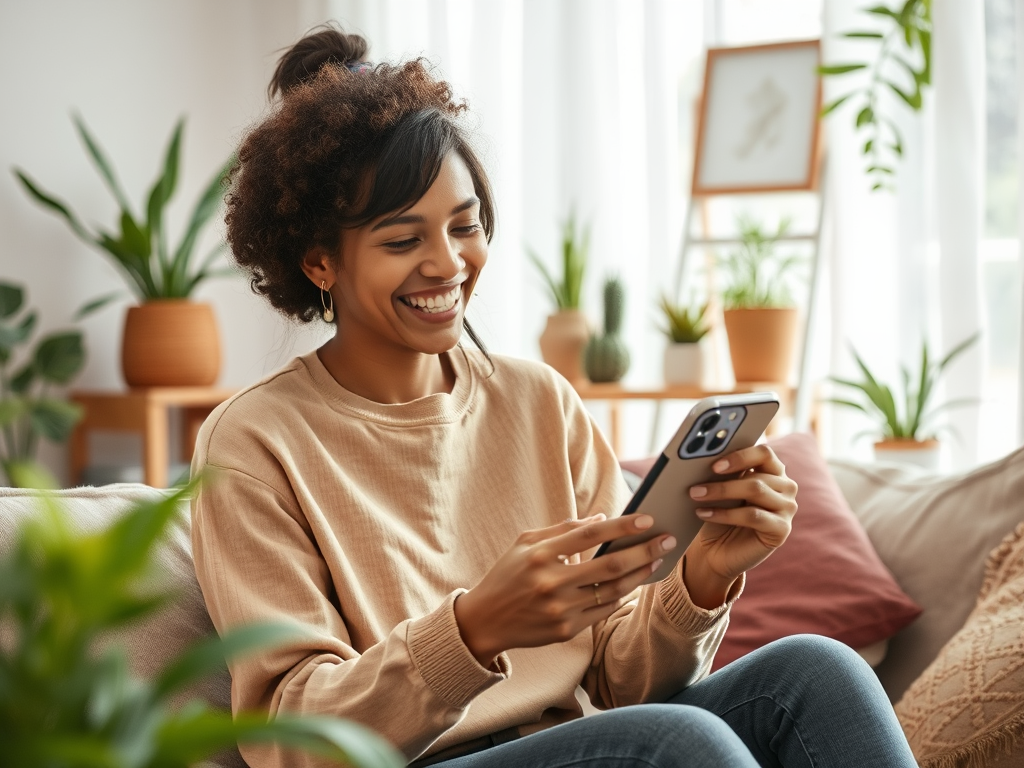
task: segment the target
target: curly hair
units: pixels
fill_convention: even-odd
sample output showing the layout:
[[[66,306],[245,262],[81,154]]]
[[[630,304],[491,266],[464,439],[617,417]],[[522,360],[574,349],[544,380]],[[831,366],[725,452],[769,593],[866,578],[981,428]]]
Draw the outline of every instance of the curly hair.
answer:
[[[371,67],[359,61],[367,50],[363,39],[330,28],[303,38],[282,57],[270,86],[270,94],[282,94],[267,118],[251,129],[242,141],[227,200],[227,238],[236,261],[249,272],[251,287],[281,312],[307,323],[319,314],[319,289],[302,273],[301,262],[311,247],[320,246],[335,254],[344,228],[359,227],[385,214],[408,209],[428,191],[449,152],[456,151],[468,166],[480,204],[481,225],[489,241],[493,235],[494,213],[488,179],[457,119],[467,105],[454,99],[450,85],[433,77],[422,58],[399,65],[381,64]]]

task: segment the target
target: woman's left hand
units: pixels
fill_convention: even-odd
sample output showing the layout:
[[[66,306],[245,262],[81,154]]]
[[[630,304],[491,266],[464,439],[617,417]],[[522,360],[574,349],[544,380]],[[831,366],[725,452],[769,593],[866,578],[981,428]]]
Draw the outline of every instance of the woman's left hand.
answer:
[[[788,538],[797,508],[796,500],[797,484],[786,475],[784,466],[769,446],[762,444],[725,456],[713,465],[713,470],[720,475],[742,475],[738,478],[692,487],[689,494],[698,504],[697,515],[706,521],[686,552],[683,562],[685,582],[694,604],[710,609],[722,604],[736,579],[743,573],[762,562]],[[723,501],[740,501],[742,506],[721,509],[716,504]],[[716,506],[702,506],[715,501]]]

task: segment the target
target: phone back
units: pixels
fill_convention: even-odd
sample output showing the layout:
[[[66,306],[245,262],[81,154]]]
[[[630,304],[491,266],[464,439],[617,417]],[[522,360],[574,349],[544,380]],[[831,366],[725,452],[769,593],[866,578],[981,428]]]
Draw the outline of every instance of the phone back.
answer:
[[[689,491],[692,486],[737,477],[719,475],[712,471],[711,466],[723,456],[756,444],[779,407],[778,397],[772,392],[709,398],[699,401],[691,410],[662,452],[622,514],[648,513],[654,520],[654,525],[643,533],[618,539],[603,547],[598,555],[618,550],[669,532],[677,539],[678,545],[645,583],[660,581],[668,575],[704,523],[694,512],[698,507],[719,506],[738,506],[737,502],[725,503],[698,502],[690,498]],[[708,456],[698,449],[693,456],[686,455],[697,439],[695,429],[707,420],[709,413],[730,412],[739,408],[745,410],[741,424],[728,434],[728,439]]]

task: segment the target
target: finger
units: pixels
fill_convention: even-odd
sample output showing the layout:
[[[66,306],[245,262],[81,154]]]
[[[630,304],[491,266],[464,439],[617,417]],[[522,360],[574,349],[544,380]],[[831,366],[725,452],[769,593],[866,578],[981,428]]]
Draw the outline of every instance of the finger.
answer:
[[[519,542],[526,544],[536,544],[559,536],[565,533],[579,528],[588,525],[605,520],[606,516],[602,512],[585,518],[571,518],[554,525],[543,528],[524,531],[519,537]]]
[[[631,599],[633,594],[663,563],[661,558],[621,577],[608,581],[584,585],[579,588],[579,599],[583,614],[590,620],[596,620],[595,615],[599,612],[605,612],[608,616]]]
[[[613,581],[643,569],[652,563],[663,558],[670,552],[678,547],[678,542],[674,536],[662,535],[600,557],[588,560],[573,569],[573,583],[578,586]]]
[[[746,528],[756,531],[767,546],[778,547],[785,541],[792,528],[791,515],[776,513],[754,506],[745,506],[725,509],[717,508],[701,508],[696,511],[697,516],[704,520],[718,524]]]
[[[563,532],[547,541],[544,547],[558,550],[556,554],[563,553],[569,555],[581,553],[623,536],[640,533],[650,528],[654,523],[653,518],[645,514],[619,516],[608,520],[599,520],[584,526],[577,526]]]
[[[785,476],[785,467],[771,447],[765,444],[759,444],[748,448],[740,450],[726,456],[714,463],[712,467],[713,471],[719,474],[733,474],[756,468],[758,471],[777,476]]]
[[[718,482],[695,486],[690,489],[690,497],[702,503],[714,501],[743,501],[775,511],[790,507],[795,508],[796,485],[790,478],[767,474],[755,473],[738,479]]]

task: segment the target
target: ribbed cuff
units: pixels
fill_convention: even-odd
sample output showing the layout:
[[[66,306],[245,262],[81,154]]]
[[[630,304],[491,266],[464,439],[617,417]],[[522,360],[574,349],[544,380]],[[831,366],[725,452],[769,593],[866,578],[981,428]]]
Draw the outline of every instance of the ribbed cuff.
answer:
[[[407,634],[407,643],[412,660],[425,682],[439,697],[452,706],[462,708],[487,688],[508,677],[511,672],[511,662],[504,652],[496,658],[497,672],[482,667],[463,642],[454,613],[454,600],[467,590],[457,590],[448,596],[440,607],[428,615],[409,622]]]
[[[693,603],[681,575],[681,568],[676,567],[671,576],[658,583],[658,595],[662,605],[670,621],[686,633],[690,635],[702,634],[710,630],[727,615],[732,605],[743,591],[746,575],[742,574],[732,586],[726,601],[723,605],[711,610],[700,608]]]

